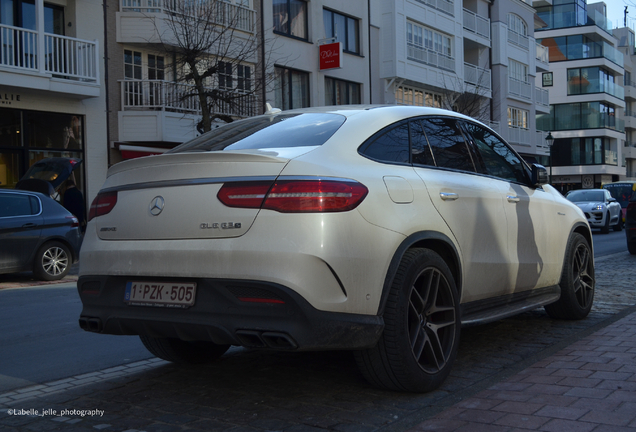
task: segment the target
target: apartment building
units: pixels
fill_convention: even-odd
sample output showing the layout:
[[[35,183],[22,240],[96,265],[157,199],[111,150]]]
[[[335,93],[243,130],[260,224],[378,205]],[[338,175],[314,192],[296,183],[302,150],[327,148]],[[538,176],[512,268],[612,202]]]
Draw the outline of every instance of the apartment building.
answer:
[[[109,166],[125,159],[161,153],[202,133],[202,101],[191,77],[194,69],[203,74],[211,66],[219,70],[204,79],[204,91],[216,95],[210,110],[212,117],[238,119],[262,113],[254,86],[258,60],[257,33],[259,29],[256,9],[260,4],[259,0],[212,0],[205,2],[189,2],[178,0],[106,0],[107,35],[106,40],[108,71],[107,83],[108,103]],[[206,59],[193,67],[184,58],[195,53],[198,59]]]
[[[370,49],[369,0],[349,0],[345,2],[336,0],[264,0],[263,5],[263,39],[266,55],[264,63],[267,88],[264,99],[277,108],[285,109],[348,104],[365,104],[371,102],[371,58],[377,54]]]
[[[83,167],[76,171],[75,179],[89,200],[96,195],[105,178],[107,150],[105,108],[105,95],[102,89],[104,72],[103,53],[104,26],[102,2],[95,0],[1,0],[0,5],[0,187],[13,187],[30,166],[39,160],[49,157],[77,157],[84,160]]]
[[[538,115],[537,126],[540,130],[550,131],[555,140],[551,149],[553,174],[551,182],[563,192],[572,189],[600,187],[604,183],[618,180],[626,174],[623,164],[623,142],[625,138],[624,120],[619,116],[625,107],[625,94],[622,86],[624,71],[624,56],[618,49],[618,42],[606,18],[606,3],[587,4],[580,0],[565,0],[553,5],[537,6],[538,15],[548,26],[537,31],[536,36],[540,43],[549,49],[550,70],[537,77],[537,84],[549,90],[550,113]]]
[[[534,28],[543,24],[535,19],[535,11],[532,6],[520,0],[493,2],[482,0],[449,1],[445,0],[407,0],[386,2],[374,1],[372,11],[373,23],[379,28],[379,82],[376,88],[380,90],[379,102],[439,107],[462,112],[488,124],[496,130],[527,159],[532,161],[545,159],[547,152],[544,132],[537,132],[535,124],[536,113],[549,111],[548,89],[535,87],[536,72],[548,69],[547,48],[537,45],[534,39]]]
[[[635,48],[636,44],[634,30],[624,27],[625,28],[615,29],[613,33],[619,41],[618,48],[624,56],[624,78],[623,82],[625,101],[625,108],[621,117],[624,119],[625,133],[625,139],[622,148],[626,179],[632,180],[636,180],[636,74],[636,59]]]

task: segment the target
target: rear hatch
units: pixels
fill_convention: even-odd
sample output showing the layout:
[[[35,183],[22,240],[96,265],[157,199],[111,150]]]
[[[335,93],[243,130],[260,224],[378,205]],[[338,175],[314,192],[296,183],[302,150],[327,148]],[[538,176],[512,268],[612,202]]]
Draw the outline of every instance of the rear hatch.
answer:
[[[229,208],[219,201],[217,194],[224,183],[236,181],[274,181],[294,154],[289,154],[284,157],[277,156],[277,152],[206,152],[167,154],[132,160],[115,165],[110,169],[108,178],[100,194],[116,194],[116,203],[110,212],[94,219],[98,237],[105,240],[198,239],[236,237],[243,235],[250,228],[258,213],[259,209]],[[305,153],[311,149],[305,147],[289,153]]]
[[[53,190],[57,190],[71,175],[82,163],[82,159],[76,158],[57,157],[53,158],[46,158],[34,163],[16,185],[15,189],[27,190],[49,194],[48,186],[39,185],[49,183]]]

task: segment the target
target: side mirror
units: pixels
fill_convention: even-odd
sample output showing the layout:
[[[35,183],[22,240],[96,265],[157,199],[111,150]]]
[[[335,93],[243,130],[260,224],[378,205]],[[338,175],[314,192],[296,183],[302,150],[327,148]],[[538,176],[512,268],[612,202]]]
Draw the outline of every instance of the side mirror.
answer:
[[[541,186],[548,183],[549,181],[548,177],[548,173],[545,167],[539,164],[533,163],[531,166],[532,171],[531,176],[531,182],[533,186]]]
[[[613,198],[615,197],[610,197],[608,200],[608,202],[612,203],[617,202],[617,199]]]

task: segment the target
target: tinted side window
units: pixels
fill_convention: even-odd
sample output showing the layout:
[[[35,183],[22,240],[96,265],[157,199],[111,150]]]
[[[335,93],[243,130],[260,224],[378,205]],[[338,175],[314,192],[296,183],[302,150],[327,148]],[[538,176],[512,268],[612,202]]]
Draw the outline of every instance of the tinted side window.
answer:
[[[435,164],[423,127],[420,120],[412,120],[410,124],[412,163],[418,165],[429,165],[434,166]]]
[[[478,125],[470,123],[465,123],[466,128],[471,136],[475,145],[483,166],[480,170],[489,175],[516,182],[527,183],[527,179],[525,167],[523,163],[517,155],[501,140],[486,129]]]
[[[370,158],[382,161],[396,163],[409,163],[409,131],[408,122],[404,122],[380,132],[370,139],[370,142],[361,149],[361,153]]]
[[[474,172],[475,170],[469,149],[462,133],[459,129],[456,120],[451,118],[428,118],[420,120],[429,142],[437,166],[440,167]]]
[[[27,195],[7,194],[0,194],[0,217],[28,216],[39,213],[39,201],[35,197]]]

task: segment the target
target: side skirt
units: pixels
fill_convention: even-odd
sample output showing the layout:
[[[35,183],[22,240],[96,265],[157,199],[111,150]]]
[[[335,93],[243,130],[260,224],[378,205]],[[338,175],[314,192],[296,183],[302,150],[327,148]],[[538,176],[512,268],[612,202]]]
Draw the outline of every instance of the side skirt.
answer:
[[[462,326],[471,326],[483,324],[495,321],[524,312],[555,302],[560,298],[561,289],[558,284],[553,286],[535,290],[530,290],[519,293],[515,293],[499,297],[471,302],[460,305],[461,309],[461,320]]]

